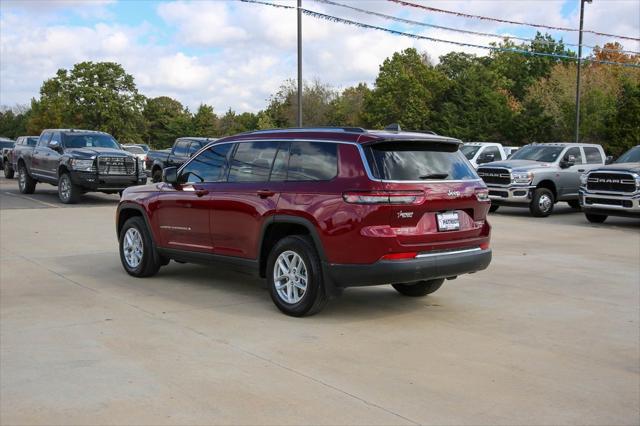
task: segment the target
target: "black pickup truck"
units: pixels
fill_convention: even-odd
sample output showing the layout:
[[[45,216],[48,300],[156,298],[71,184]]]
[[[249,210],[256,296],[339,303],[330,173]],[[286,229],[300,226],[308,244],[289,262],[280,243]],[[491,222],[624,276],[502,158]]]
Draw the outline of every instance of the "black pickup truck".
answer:
[[[2,160],[4,172],[4,176],[9,179],[14,178],[15,168],[15,163],[16,153],[26,149],[26,150],[31,151],[38,141],[38,136],[19,136],[16,140],[13,148],[2,148]]]
[[[146,184],[147,179],[141,160],[123,150],[113,137],[107,133],[87,130],[49,129],[42,132],[35,147],[31,148],[27,146],[14,152],[14,162],[18,175],[18,184],[20,192],[24,194],[34,193],[37,182],[48,183],[57,186],[60,200],[65,204],[75,203],[83,193],[90,191],[108,193],[118,193],[130,186]]]
[[[150,151],[147,153],[146,168],[147,172],[154,182],[158,182],[162,181],[162,170],[167,167],[179,167],[209,142],[215,141],[217,139],[198,137],[183,137],[177,139],[171,149],[156,151]]]

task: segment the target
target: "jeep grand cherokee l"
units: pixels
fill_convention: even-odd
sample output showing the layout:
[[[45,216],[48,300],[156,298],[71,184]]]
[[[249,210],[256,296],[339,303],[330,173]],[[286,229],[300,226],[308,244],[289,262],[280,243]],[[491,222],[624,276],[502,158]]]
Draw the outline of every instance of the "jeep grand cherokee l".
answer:
[[[121,262],[127,273],[139,277],[152,276],[171,259],[181,262],[221,263],[254,273],[267,279],[272,300],[282,312],[295,316],[309,315],[320,310],[329,298],[339,294],[344,287],[390,284],[404,296],[424,296],[437,290],[446,279],[485,269],[491,261],[490,226],[486,219],[490,203],[486,187],[459,149],[461,141],[432,134],[362,130],[358,128],[259,130],[225,138],[208,144],[178,169],[174,167],[165,168],[162,183],[126,189],[117,210],[116,225]]]

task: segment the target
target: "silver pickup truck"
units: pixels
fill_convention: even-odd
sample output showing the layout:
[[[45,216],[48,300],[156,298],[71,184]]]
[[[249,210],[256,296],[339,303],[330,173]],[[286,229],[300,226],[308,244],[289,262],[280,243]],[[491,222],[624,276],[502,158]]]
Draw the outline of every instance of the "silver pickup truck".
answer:
[[[595,169],[581,175],[580,202],[587,220],[593,223],[602,223],[610,216],[619,216],[640,218],[640,144],[621,155],[615,163]]]
[[[529,144],[520,149],[508,160],[483,164],[477,170],[478,174],[486,183],[492,203],[491,211],[495,211],[502,205],[521,207],[529,207],[531,214],[537,217],[545,217],[551,214],[556,202],[565,200],[572,208],[580,209],[579,198],[580,176],[591,169],[604,165],[606,160],[604,151],[600,145],[590,144],[558,143]]]

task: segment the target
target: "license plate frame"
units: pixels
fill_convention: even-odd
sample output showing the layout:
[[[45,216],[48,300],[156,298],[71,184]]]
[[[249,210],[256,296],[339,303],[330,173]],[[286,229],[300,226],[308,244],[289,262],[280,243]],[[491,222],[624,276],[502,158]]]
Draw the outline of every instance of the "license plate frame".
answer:
[[[460,230],[460,219],[459,212],[455,211],[446,211],[448,212],[437,213],[436,215],[438,231],[441,232],[448,232]]]

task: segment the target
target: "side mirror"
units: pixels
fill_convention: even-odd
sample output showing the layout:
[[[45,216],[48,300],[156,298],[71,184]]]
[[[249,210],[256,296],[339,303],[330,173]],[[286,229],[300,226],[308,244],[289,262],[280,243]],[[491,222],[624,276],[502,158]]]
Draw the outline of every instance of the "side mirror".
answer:
[[[168,167],[164,169],[163,170],[162,174],[163,180],[163,182],[173,185],[179,184],[178,183],[177,168],[175,167]]]
[[[56,151],[60,149],[60,142],[58,141],[53,140],[48,143],[48,147],[51,149],[56,150]]]
[[[614,163],[613,162],[613,156],[607,156],[605,160],[605,163],[606,165]]]

